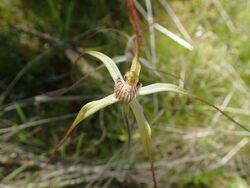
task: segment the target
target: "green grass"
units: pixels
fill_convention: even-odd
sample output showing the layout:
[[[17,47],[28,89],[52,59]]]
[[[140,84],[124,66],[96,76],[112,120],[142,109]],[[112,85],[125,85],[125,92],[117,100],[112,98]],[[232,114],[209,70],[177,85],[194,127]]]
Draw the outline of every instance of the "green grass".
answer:
[[[48,166],[44,166],[49,157],[37,157],[52,150],[72,122],[73,117],[62,120],[54,121],[21,130],[13,135],[9,132],[0,135],[0,182],[15,187],[22,187],[31,183],[42,184],[65,187],[85,187],[92,182],[99,187],[113,177],[109,187],[150,187],[151,178],[135,124],[132,133],[132,141],[128,159],[124,151],[126,147],[127,133],[120,106],[114,104],[113,108],[108,108],[92,117],[78,127],[60,151]],[[143,85],[157,82],[169,82],[177,85],[182,82],[178,78],[184,79],[184,87],[193,93],[217,105],[242,124],[249,126],[250,114],[249,90],[250,76],[249,46],[250,35],[250,4],[243,0],[236,1],[222,0],[220,1],[238,32],[232,33],[214,5],[209,1],[192,0],[194,1],[169,1],[170,5],[193,40],[194,51],[189,51],[156,30],[156,48],[158,77],[153,70],[142,66],[141,81]],[[152,123],[153,139],[153,148],[159,185],[180,188],[250,188],[249,170],[250,172],[249,159],[250,155],[249,142],[236,152],[225,165],[212,170],[208,168],[218,162],[229,153],[245,138],[249,138],[249,134],[207,106],[190,98],[169,93],[140,98],[148,121]],[[132,30],[128,20],[125,5],[115,0],[107,2],[101,1],[71,1],[63,2],[49,0],[45,2],[32,1],[29,6],[19,0],[10,0],[6,5],[6,1],[0,2],[1,19],[0,24],[0,78],[0,93],[2,94],[18,72],[31,60],[51,46],[53,42],[19,31],[6,23],[14,23],[16,27],[21,26],[57,37],[70,40],[73,36],[98,26],[112,27],[132,35]],[[28,71],[18,82],[0,107],[0,130],[43,119],[57,117],[78,111],[81,106],[92,100],[98,99],[113,91],[113,85],[109,84],[110,78],[105,70],[101,70],[102,81],[89,77],[65,94],[48,95],[47,92],[67,87],[72,84],[70,76],[71,62],[65,57],[64,50],[53,50],[53,55],[42,59],[41,63]],[[89,37],[85,37],[73,44],[77,47],[99,50],[111,56],[121,55],[125,52],[126,42],[118,33],[106,32]],[[182,37],[176,26],[159,2],[155,0],[153,4],[155,20],[174,33]],[[149,59],[149,37],[147,21],[140,15],[143,32],[143,43],[142,54],[144,58]],[[89,64],[95,67],[99,65],[95,60],[87,57]],[[123,63],[118,66],[125,71],[129,68],[129,63]],[[41,95],[54,99],[38,100]],[[132,125],[134,120],[130,114],[129,120]],[[69,100],[70,96],[83,98]],[[33,162],[27,167],[27,161]],[[67,180],[76,180],[72,184]],[[61,96],[66,97],[59,100]]]

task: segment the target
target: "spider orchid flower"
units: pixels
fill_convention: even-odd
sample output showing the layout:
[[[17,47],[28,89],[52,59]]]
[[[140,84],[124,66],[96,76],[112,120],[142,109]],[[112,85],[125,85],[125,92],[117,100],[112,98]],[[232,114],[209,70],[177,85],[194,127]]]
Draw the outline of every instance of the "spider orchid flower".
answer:
[[[149,159],[151,165],[151,169],[153,172],[153,160],[151,146],[151,129],[148,122],[144,116],[143,109],[140,104],[136,97],[138,95],[147,95],[163,91],[173,91],[181,93],[186,94],[187,92],[177,86],[171,84],[157,83],[143,87],[139,83],[138,74],[140,70],[140,65],[136,62],[132,62],[132,65],[130,69],[123,78],[117,66],[113,60],[104,54],[96,51],[88,51],[83,54],[88,54],[98,59],[105,65],[109,72],[114,82],[114,93],[111,94],[103,98],[98,100],[92,101],[84,105],[80,110],[74,121],[66,133],[57,145],[54,150],[54,152],[57,151],[64,142],[80,122],[92,115],[98,111],[112,104],[119,102],[127,102],[132,110],[134,114],[139,130],[141,139],[147,155]]]
[[[186,90],[179,87],[175,85],[167,83],[156,83],[146,86],[142,87],[139,83],[139,79],[140,65],[135,59],[132,61],[132,65],[130,69],[123,78],[117,66],[113,60],[104,54],[96,51],[88,51],[83,54],[88,54],[98,59],[105,65],[111,76],[114,82],[114,93],[111,94],[103,98],[98,100],[92,101],[84,105],[80,110],[74,121],[64,136],[54,149],[54,152],[58,150],[59,148],[80,122],[92,115],[98,111],[112,104],[119,102],[124,102],[128,103],[134,114],[139,130],[140,136],[151,166],[152,175],[154,180],[155,180],[152,152],[151,145],[151,129],[149,124],[144,115],[143,109],[135,96],[142,96],[165,91],[169,91],[177,93],[191,97],[196,99],[208,105],[217,110],[230,120],[244,129],[249,130],[228,115],[217,107],[201,98],[190,93]]]

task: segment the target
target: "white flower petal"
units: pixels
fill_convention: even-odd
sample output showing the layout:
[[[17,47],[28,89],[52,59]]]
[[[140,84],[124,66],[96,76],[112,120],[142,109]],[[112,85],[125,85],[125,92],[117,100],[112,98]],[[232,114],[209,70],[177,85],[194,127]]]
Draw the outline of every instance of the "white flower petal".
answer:
[[[139,128],[141,139],[146,151],[149,158],[152,156],[151,147],[151,129],[148,122],[147,121],[143,113],[143,110],[141,106],[137,100],[135,99],[129,103],[132,110],[134,114]]]
[[[55,151],[57,151],[59,148],[71,133],[79,123],[85,119],[99,110],[106,107],[106,106],[110,105],[119,101],[115,96],[116,95],[112,94],[102,99],[93,101],[88,103],[82,107],[74,121],[66,133],[57,145],[54,150]]]
[[[186,95],[193,98],[198,100],[204,103],[218,111],[224,116],[231,121],[243,129],[249,132],[250,132],[250,129],[242,124],[235,120],[230,116],[218,107],[207,101],[198,96],[195,95],[189,92],[188,91],[177,86],[172,84],[162,83],[155,83],[157,84],[152,84],[141,88],[139,92],[139,95],[146,95],[159,92],[166,91],[172,91],[181,94]]]
[[[121,74],[115,62],[110,58],[104,54],[100,52],[94,51],[86,51],[85,53],[93,56],[97,58],[104,63],[104,64],[108,70],[111,76],[114,81],[115,83],[119,77],[120,78],[123,79]]]
[[[115,96],[116,95],[112,94],[108,96],[99,100],[92,101],[83,106],[79,112],[73,124],[78,124],[85,119],[99,110],[106,107],[106,106],[110,105],[119,101]]]
[[[193,95],[189,93],[185,90],[173,84],[161,83],[157,83],[153,84],[143,87],[139,90],[139,95],[147,95],[159,92],[166,91],[171,91],[176,92],[182,94],[189,95],[193,96]]]

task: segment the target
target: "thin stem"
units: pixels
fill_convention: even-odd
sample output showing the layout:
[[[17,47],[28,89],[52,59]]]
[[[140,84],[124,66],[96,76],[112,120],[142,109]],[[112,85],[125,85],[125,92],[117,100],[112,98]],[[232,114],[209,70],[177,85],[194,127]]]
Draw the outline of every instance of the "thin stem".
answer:
[[[150,167],[151,172],[153,181],[153,188],[157,188],[158,187],[157,184],[155,172],[154,166],[154,162],[153,157],[151,149],[149,152],[150,152],[148,156],[149,157]]]

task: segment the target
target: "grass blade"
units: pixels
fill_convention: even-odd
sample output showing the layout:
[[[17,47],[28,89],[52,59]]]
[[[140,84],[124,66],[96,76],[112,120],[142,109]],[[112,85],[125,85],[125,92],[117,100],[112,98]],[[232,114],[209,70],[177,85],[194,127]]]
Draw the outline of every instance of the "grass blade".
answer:
[[[155,29],[159,31],[160,32],[173,40],[182,46],[192,51],[194,48],[191,44],[186,41],[175,34],[171,32],[161,25],[157,23],[154,24]]]
[[[47,0],[50,11],[53,18],[56,24],[59,29],[60,34],[62,35],[62,25],[59,12],[56,7],[54,0]]]
[[[7,183],[11,181],[12,180],[21,173],[28,168],[28,165],[26,164],[23,165],[17,168],[5,177],[2,181],[2,182]]]
[[[27,118],[24,111],[23,110],[19,103],[16,103],[15,108],[16,106],[15,110],[16,109],[17,114],[20,119],[22,123],[26,123],[27,122]]]
[[[71,1],[70,2],[68,6],[66,17],[64,29],[64,37],[67,37],[69,33],[70,27],[72,21],[72,17],[74,8],[75,1],[73,0]]]

